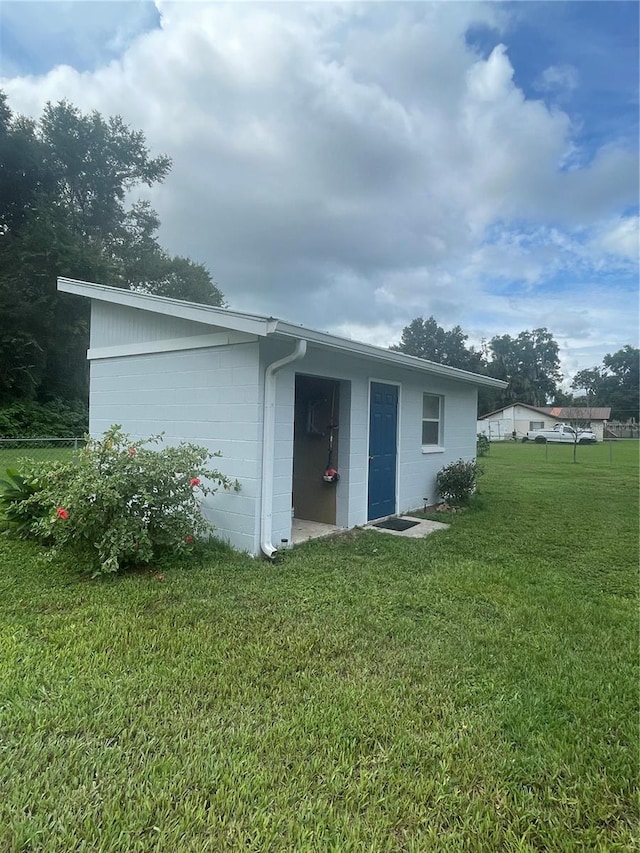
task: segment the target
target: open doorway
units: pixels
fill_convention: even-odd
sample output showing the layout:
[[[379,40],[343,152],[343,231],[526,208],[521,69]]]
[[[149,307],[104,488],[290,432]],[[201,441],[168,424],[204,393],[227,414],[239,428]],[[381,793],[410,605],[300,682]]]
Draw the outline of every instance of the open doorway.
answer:
[[[323,477],[328,468],[339,471],[339,425],[340,385],[339,380],[296,374],[295,387],[294,443],[293,460],[293,506],[295,518],[336,526],[338,481],[334,480],[329,481]]]

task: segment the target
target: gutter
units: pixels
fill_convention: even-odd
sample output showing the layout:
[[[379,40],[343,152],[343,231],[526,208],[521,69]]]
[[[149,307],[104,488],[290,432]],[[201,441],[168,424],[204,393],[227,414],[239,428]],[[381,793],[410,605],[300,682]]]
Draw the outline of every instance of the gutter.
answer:
[[[308,342],[347,353],[354,356],[373,358],[405,368],[416,369],[446,378],[466,382],[478,386],[503,389],[509,384],[505,381],[441,364],[417,357],[395,352],[384,348],[304,327],[303,334]],[[299,338],[301,334],[301,327],[279,320],[270,318],[267,333],[285,337]]]
[[[289,364],[302,359],[306,355],[307,347],[307,341],[303,339],[298,339],[293,352],[286,356],[269,364],[265,371],[264,399],[263,410],[263,430],[262,453],[263,457],[261,491],[261,540],[260,545],[262,553],[269,559],[273,559],[277,550],[272,543],[272,513],[273,499],[275,420],[276,373],[281,369]]]

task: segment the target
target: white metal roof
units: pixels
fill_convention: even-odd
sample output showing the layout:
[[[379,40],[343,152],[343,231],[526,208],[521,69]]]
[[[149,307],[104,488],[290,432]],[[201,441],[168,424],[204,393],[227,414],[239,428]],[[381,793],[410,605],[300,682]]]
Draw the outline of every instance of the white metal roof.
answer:
[[[440,364],[423,359],[294,324],[276,318],[262,316],[165,297],[141,293],[94,283],[60,277],[57,281],[59,291],[88,298],[228,329],[253,334],[259,337],[269,337],[303,339],[311,344],[381,361],[403,367],[481,386],[504,388],[508,384],[500,380]]]

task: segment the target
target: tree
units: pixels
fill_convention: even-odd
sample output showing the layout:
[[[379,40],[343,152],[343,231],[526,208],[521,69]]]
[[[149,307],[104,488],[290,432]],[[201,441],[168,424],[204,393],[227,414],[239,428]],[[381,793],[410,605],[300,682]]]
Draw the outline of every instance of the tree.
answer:
[[[638,418],[640,402],[640,349],[626,345],[615,353],[605,355],[602,366],[580,371],[574,378],[571,387],[576,390],[586,389],[589,405],[608,406],[612,408],[612,419],[624,421]]]
[[[582,390],[586,393],[586,398],[577,397],[573,396],[575,400],[586,399],[586,401],[592,404],[601,398],[604,378],[600,368],[596,367],[589,369],[583,369],[576,374],[571,384],[571,388],[578,391]]]
[[[458,324],[450,330],[444,330],[431,315],[427,320],[421,317],[416,318],[403,330],[400,343],[389,348],[393,351],[401,352],[438,363],[480,374],[487,374],[487,363],[485,353],[466,346],[467,336]],[[495,407],[498,392],[488,388],[478,388],[478,413],[489,411]]]
[[[434,317],[430,316],[426,321],[421,317],[416,318],[407,326],[403,330],[401,340],[399,344],[391,346],[390,350],[400,352],[446,365],[473,372],[487,372],[483,354],[471,348],[466,348],[465,341],[469,338],[458,324],[448,331],[438,325]]]
[[[0,252],[0,357],[4,368],[0,386],[0,393],[4,399],[37,399],[44,401],[53,397],[80,399],[86,384],[86,351],[88,344],[88,306],[81,301],[56,292],[56,274],[89,280],[106,280],[109,268],[91,243],[76,240],[60,222],[51,221],[45,214],[30,214],[18,233],[4,235]],[[22,342],[17,348],[14,341]]]
[[[54,175],[56,182],[56,195],[49,202],[62,211],[73,231],[85,237],[107,242],[123,221],[125,214],[124,200],[127,193],[142,183],[150,186],[165,179],[171,167],[171,159],[165,156],[150,158],[142,132],[130,130],[119,116],[104,119],[96,110],[85,116],[75,107],[64,100],[55,105],[48,103],[38,125],[45,155],[45,163]]]
[[[14,230],[21,225],[29,214],[36,206],[38,197],[52,189],[54,183],[52,174],[44,164],[44,148],[36,136],[35,123],[22,117],[14,120],[4,92],[0,91],[0,235],[4,235]]]
[[[171,164],[167,156],[151,157],[141,132],[130,130],[119,117],[105,119],[96,111],[86,115],[65,101],[47,105],[39,122],[12,115],[4,93],[0,92],[0,363],[0,403],[21,399],[86,399],[87,383],[86,357],[89,310],[85,300],[56,292],[57,276],[98,281],[115,286],[221,305],[224,299],[203,264],[166,254],[157,241],[159,218],[147,202],[128,204],[129,194],[142,184],[151,185],[166,178]]]
[[[605,355],[603,363],[606,374],[603,392],[607,394],[612,408],[612,419],[621,420],[635,420],[639,417],[640,399],[640,350],[629,345],[625,346],[612,355]]]
[[[577,463],[577,447],[580,442],[579,437],[581,431],[589,430],[593,416],[593,409],[592,405],[588,399],[582,398],[582,405],[575,403],[571,406],[564,407],[563,418],[566,422],[573,430],[573,463]]]
[[[507,404],[518,401],[535,406],[542,406],[556,397],[561,379],[558,345],[546,328],[539,328],[531,331],[523,331],[514,339],[508,334],[494,337],[489,344],[491,355],[488,370],[491,376],[508,381],[508,387],[501,395],[501,404]]]

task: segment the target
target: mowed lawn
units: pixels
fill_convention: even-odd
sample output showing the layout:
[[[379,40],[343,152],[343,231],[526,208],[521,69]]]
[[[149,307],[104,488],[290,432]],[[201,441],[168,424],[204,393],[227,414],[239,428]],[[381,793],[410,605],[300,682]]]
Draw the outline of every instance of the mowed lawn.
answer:
[[[12,470],[20,469],[20,462],[26,458],[38,461],[48,462],[51,461],[65,461],[73,457],[74,451],[73,446],[57,447],[30,447],[27,445],[17,448],[10,448],[0,444],[0,479],[4,479],[7,475],[7,469]]]
[[[104,580],[89,580],[72,568],[42,563],[37,546],[0,539],[0,851],[171,851],[555,851],[636,849],[638,763],[638,444],[621,443],[578,449],[578,465],[571,462],[572,448],[515,444],[493,445],[473,508],[455,517],[450,529],[419,542],[370,531],[307,544],[274,566],[219,548],[195,566],[156,566],[153,571]]]

